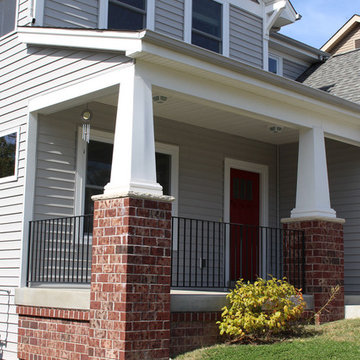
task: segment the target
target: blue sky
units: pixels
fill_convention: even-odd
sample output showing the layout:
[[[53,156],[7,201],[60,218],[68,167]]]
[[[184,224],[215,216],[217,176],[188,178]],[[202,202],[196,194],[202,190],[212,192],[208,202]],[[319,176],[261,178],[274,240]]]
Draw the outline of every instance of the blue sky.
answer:
[[[290,0],[297,11],[302,15],[302,19],[293,24],[283,27],[281,33],[306,43],[317,48],[319,48],[348,20],[355,14],[360,14],[360,0]]]

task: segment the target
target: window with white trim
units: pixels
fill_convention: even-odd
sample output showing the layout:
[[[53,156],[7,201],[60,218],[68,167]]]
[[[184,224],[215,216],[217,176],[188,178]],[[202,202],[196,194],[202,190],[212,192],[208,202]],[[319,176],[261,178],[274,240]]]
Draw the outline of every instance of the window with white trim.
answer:
[[[77,178],[77,200],[78,206],[76,210],[76,214],[92,214],[94,210],[91,198],[93,195],[102,194],[104,190],[104,186],[108,183],[110,179],[113,148],[113,134],[106,132],[93,129],[91,131],[89,144],[86,144],[81,137],[81,130],[79,129],[78,141]],[[157,181],[163,188],[164,195],[170,195],[176,197],[173,206],[173,215],[177,216],[178,178],[178,148],[177,146],[160,143],[156,143],[156,167]]]
[[[223,5],[217,1],[211,0],[192,0],[192,26],[191,43],[218,53],[222,53],[222,31]]]
[[[275,74],[282,75],[282,62],[280,57],[272,54],[269,54],[268,61],[268,71],[273,73]]]
[[[19,133],[18,129],[4,132],[0,132],[0,183],[4,182],[17,180],[17,172],[19,137]]]
[[[132,30],[141,30],[146,28],[146,0],[109,0],[108,9],[108,28],[110,29],[123,30],[127,31]]]
[[[0,37],[1,37],[11,32],[15,29],[16,13],[16,5],[17,1],[15,0],[0,0]]]

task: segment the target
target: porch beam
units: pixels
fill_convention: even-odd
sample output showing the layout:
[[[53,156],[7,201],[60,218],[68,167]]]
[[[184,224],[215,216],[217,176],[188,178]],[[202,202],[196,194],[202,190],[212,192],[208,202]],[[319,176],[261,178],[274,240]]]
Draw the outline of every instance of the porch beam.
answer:
[[[110,181],[105,187],[104,194],[109,195],[129,193],[131,192],[136,193],[149,194],[157,196],[162,195],[162,187],[156,182],[155,148],[153,114],[153,104],[151,83],[148,81],[133,66],[126,69],[120,85],[114,139],[114,147]]]
[[[299,144],[298,167],[297,180],[296,207],[291,212],[291,218],[315,217],[326,218],[336,218],[336,212],[330,207],[330,199],[328,177],[324,133],[323,129],[319,127],[315,127],[311,129],[301,129],[299,135]]]

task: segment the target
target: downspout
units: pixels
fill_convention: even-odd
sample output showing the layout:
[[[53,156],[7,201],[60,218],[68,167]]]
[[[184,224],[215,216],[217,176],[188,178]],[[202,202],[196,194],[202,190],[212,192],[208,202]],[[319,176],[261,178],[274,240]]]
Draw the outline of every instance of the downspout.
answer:
[[[287,3],[285,0],[280,1],[269,5],[264,5],[263,26],[263,69],[268,72],[268,65],[269,47],[270,31],[278,18],[286,7]]]

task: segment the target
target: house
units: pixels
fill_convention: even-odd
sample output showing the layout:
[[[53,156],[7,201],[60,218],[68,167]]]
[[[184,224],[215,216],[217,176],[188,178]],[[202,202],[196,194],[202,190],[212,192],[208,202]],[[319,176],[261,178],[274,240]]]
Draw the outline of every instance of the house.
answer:
[[[301,18],[288,0],[136,0],[68,0],[16,1],[0,0],[0,152],[0,348],[3,359],[67,358],[72,359],[168,359],[169,355],[216,341],[216,322],[228,288],[239,276],[251,280],[257,275],[286,275],[292,283],[302,288],[316,311],[323,305],[332,286],[341,284],[341,293],[322,320],[332,320],[344,317],[344,298],[356,307],[360,293],[358,194],[360,104],[295,81],[307,68],[331,56],[276,32]]]

